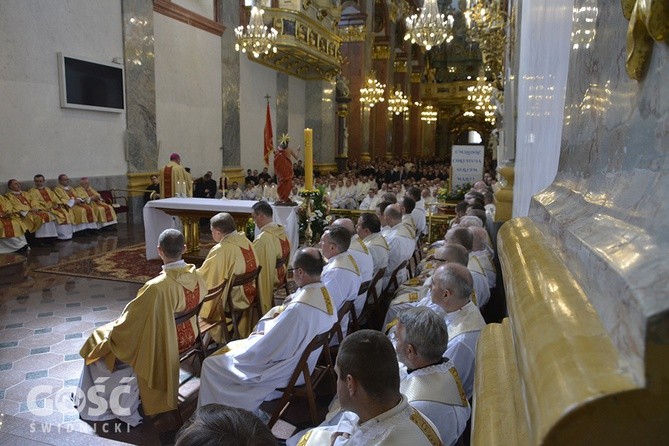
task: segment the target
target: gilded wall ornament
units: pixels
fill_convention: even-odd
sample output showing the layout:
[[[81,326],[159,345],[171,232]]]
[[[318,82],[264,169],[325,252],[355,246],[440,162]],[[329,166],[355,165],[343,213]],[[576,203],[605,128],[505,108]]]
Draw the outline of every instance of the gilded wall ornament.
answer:
[[[629,76],[636,80],[643,80],[647,70],[652,54],[654,41],[663,41],[669,31],[669,2],[665,0],[622,0],[623,12],[629,23],[627,34],[627,53],[626,70]]]

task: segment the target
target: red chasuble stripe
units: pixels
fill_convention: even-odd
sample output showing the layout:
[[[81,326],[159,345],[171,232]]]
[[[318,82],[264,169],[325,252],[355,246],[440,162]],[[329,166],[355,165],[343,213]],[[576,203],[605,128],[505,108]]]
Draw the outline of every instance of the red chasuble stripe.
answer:
[[[190,320],[176,326],[179,351],[181,354],[192,345],[195,340],[195,333]],[[186,307],[183,311],[187,311],[197,306],[200,300],[200,293],[199,284],[197,284],[195,290],[191,292],[184,287]]]
[[[164,169],[164,176],[162,179],[164,184],[160,185],[162,189],[164,186],[164,193],[163,198],[168,198],[174,196],[173,190],[172,177],[172,167],[167,165]]]

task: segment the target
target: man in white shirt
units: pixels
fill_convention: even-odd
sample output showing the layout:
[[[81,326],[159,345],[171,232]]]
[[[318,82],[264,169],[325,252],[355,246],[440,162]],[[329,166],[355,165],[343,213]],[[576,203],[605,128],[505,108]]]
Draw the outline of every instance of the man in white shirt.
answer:
[[[473,259],[472,251],[473,247],[473,235],[468,228],[456,227],[448,230],[444,238],[444,244],[458,244],[463,246],[469,253],[470,260],[467,266],[472,276],[473,284],[475,295],[474,299],[477,306],[481,308],[487,303],[490,297],[490,290],[488,280],[483,270],[478,262]]]
[[[486,324],[478,308],[470,299],[472,291],[472,279],[471,274],[467,268],[458,264],[446,264],[438,267],[432,277],[431,294],[432,302],[440,306],[446,314],[445,320],[448,328],[449,339],[448,346],[444,356],[452,361],[458,372],[467,398],[471,399],[473,391],[476,350],[476,344],[481,331]]]
[[[376,186],[371,186],[368,191],[367,194],[362,201],[359,207],[360,210],[374,210],[380,199],[378,195]]]
[[[351,240],[349,248],[347,252],[352,255],[360,271],[361,283],[367,282],[372,280],[374,272],[374,265],[373,260],[368,248],[365,244],[359,237],[355,230],[355,227],[351,219],[346,218],[342,218],[334,221],[331,226],[339,226],[344,228],[351,234]],[[366,301],[367,291],[357,296],[355,303],[355,310],[357,315],[360,315]]]
[[[248,200],[256,200],[259,198],[257,194],[257,189],[253,180],[249,180],[246,184],[245,188],[243,192],[243,199]]]
[[[431,421],[417,410],[409,405],[407,399],[400,392],[400,379],[396,353],[390,342],[382,333],[372,330],[360,330],[346,337],[340,347],[335,366],[337,378],[337,396],[344,412],[337,426],[321,426],[308,431],[300,441],[299,445],[349,445],[420,446],[441,445],[442,441],[437,430]]]
[[[385,219],[390,229],[385,237],[390,247],[388,266],[383,279],[383,289],[386,289],[390,280],[394,270],[403,262],[412,256],[416,245],[415,235],[409,231],[406,225],[401,222],[402,216],[399,204],[393,204],[385,208],[384,215]],[[407,276],[406,268],[398,272],[397,277],[397,283],[400,284],[406,280]]]
[[[356,225],[356,231],[359,237],[365,244],[369,251],[373,261],[373,277],[375,277],[378,271],[382,268],[387,268],[390,248],[386,240],[380,232],[380,222],[377,214],[365,213],[360,216]],[[380,298],[382,290],[383,281],[379,280],[376,285],[376,295]]]
[[[425,204],[421,196],[421,192],[419,188],[415,187],[410,187],[407,192],[410,197],[414,199],[415,204],[414,208],[411,212],[411,217],[413,221],[414,225],[416,229],[416,234],[418,238],[423,234],[427,232],[426,215]]]
[[[229,199],[234,199],[239,200],[243,198],[243,194],[241,190],[241,189],[238,188],[238,183],[233,181],[231,189],[227,191],[226,198]]]
[[[359,267],[354,258],[348,251],[351,241],[351,234],[344,227],[333,226],[324,232],[321,238],[321,250],[323,255],[327,260],[327,264],[323,269],[322,280],[329,292],[336,310],[339,310],[346,301],[352,301],[356,299],[362,281]],[[348,317],[346,316],[341,320],[342,332],[345,336],[347,331]]]
[[[471,411],[456,368],[450,360],[442,357],[448,343],[448,330],[443,317],[426,307],[414,307],[402,311],[399,315],[396,333],[397,337],[396,348],[398,359],[405,366],[400,368],[400,390],[407,398],[412,407],[416,408],[436,425],[445,446],[455,445],[466,427]]]

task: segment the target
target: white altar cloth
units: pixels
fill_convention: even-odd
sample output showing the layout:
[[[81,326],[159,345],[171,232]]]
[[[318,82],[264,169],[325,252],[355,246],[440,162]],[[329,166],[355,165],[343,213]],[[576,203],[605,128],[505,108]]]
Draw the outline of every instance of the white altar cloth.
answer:
[[[253,205],[257,202],[253,200],[240,200],[193,198],[170,198],[150,201],[144,206],[143,213],[145,231],[146,255],[147,259],[159,259],[157,248],[159,235],[166,229],[173,228],[181,230],[182,226],[178,217],[167,214],[163,209],[174,210],[188,210],[239,213],[246,213],[251,215]],[[274,213],[274,221],[285,226],[288,237],[291,244],[291,257],[298,247],[299,241],[298,221],[295,207],[285,206],[272,206]],[[260,233],[256,230],[256,236]]]

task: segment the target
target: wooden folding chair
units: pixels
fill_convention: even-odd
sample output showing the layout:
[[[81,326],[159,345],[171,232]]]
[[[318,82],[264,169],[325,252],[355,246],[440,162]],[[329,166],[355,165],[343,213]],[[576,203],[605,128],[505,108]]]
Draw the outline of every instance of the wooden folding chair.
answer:
[[[397,277],[398,273],[407,267],[408,261],[409,260],[405,260],[393,271],[389,281],[382,293],[380,300],[380,309],[384,313],[392,297],[392,293],[399,287],[399,282],[398,284]]]
[[[350,316],[348,328],[348,333],[351,333],[355,331],[359,330],[359,324],[357,315],[355,310],[355,306],[353,305],[350,311]],[[368,292],[371,281],[366,281],[361,283],[358,293],[358,296],[365,294],[365,303],[366,301]]]
[[[204,355],[208,356],[208,347],[212,340],[211,336],[208,332],[215,327],[221,325],[225,325],[225,317],[222,299],[223,294],[227,286],[228,281],[224,281],[223,283],[210,290],[201,303],[201,307],[205,302],[215,301],[214,307],[210,314],[218,315],[219,320],[207,318],[200,316],[198,318],[198,327],[202,337],[203,349]]]
[[[290,295],[290,291],[288,283],[288,266],[287,268],[288,256],[278,259],[277,259],[275,267],[278,270],[280,267],[285,266],[286,270],[283,281],[276,286],[273,291],[273,301],[275,305],[280,304]],[[277,296],[277,292],[283,289],[286,295],[282,298]]]
[[[199,365],[195,371],[195,373],[182,382],[179,383],[180,386],[196,376],[199,376],[200,370],[205,357],[205,349],[200,328],[198,323],[195,323],[193,328],[195,332],[195,337],[190,345],[180,348],[179,355],[179,363],[183,362],[194,355],[199,359]],[[189,321],[193,318],[197,318],[203,302],[201,302],[193,308],[174,314],[176,328]]]
[[[224,332],[226,342],[241,338],[239,330],[239,321],[245,312],[248,312],[249,321],[258,321],[262,316],[262,310],[260,300],[258,293],[258,284],[259,273],[262,267],[258,266],[257,268],[249,272],[237,275],[236,274],[231,277],[231,281],[225,301],[225,317],[231,319],[231,327],[226,324]],[[247,309],[240,310],[234,307],[232,296],[233,290],[237,288],[252,283],[255,285],[255,294]],[[253,317],[254,311],[258,317]]]
[[[381,321],[380,306],[380,297],[377,291],[377,285],[382,279],[385,274],[386,268],[380,268],[369,284],[366,301],[361,313],[357,318],[357,321],[359,325],[365,324],[367,327],[378,329],[375,325],[380,325]]]
[[[310,414],[313,425],[317,425],[320,422],[316,405],[315,393],[315,389],[326,376],[332,373],[333,365],[328,346],[329,340],[333,329],[315,336],[305,349],[288,382],[287,387],[275,389],[283,394],[279,400],[266,401],[261,404],[260,409],[270,414],[270,419],[267,424],[270,430],[288,408],[294,397],[306,398],[309,405]],[[323,364],[317,364],[312,372],[309,371],[308,362],[310,355],[319,349],[322,349]],[[296,384],[301,374],[304,378],[304,384],[299,386]]]

